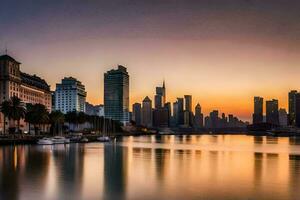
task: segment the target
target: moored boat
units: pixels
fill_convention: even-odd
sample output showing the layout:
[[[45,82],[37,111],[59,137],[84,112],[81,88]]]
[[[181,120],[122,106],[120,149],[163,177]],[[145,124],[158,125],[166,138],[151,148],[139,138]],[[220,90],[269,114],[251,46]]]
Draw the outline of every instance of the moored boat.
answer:
[[[39,139],[37,142],[37,144],[44,145],[53,145],[54,144],[51,138],[41,138],[43,139]]]
[[[101,136],[97,138],[98,141],[103,142],[110,142],[111,141],[110,137],[106,136]]]

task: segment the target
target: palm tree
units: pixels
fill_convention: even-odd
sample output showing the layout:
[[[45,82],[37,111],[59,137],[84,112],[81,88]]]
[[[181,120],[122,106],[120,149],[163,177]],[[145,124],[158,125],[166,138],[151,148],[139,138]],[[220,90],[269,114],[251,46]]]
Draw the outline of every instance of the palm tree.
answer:
[[[2,102],[1,107],[1,111],[4,115],[4,133],[5,131],[5,119],[8,118],[9,120],[13,120],[14,122],[17,121],[17,130],[19,133],[20,124],[20,120],[24,118],[25,118],[26,110],[25,105],[18,97],[14,96],[9,99],[9,100]]]
[[[6,100],[7,101],[3,101],[1,104],[1,112],[2,112],[4,117],[3,118],[3,134],[5,134],[6,130],[6,117],[7,119],[10,114],[10,110],[11,102]]]
[[[35,134],[37,134],[37,132],[40,127],[40,125],[44,125],[49,123],[49,114],[47,108],[42,104],[37,104],[31,105],[33,104],[28,104],[27,107],[27,113],[25,117],[25,121],[29,123],[29,132],[30,130],[30,124],[34,124]]]
[[[52,125],[53,133],[54,134],[58,134],[56,133],[60,134],[61,132],[61,127],[65,120],[65,117],[63,113],[59,111],[54,111],[50,113],[49,117]]]
[[[24,118],[25,118],[26,110],[25,104],[19,98],[15,96],[14,96],[10,99],[11,103],[11,119],[14,119],[12,120],[17,121],[17,132],[19,132],[20,124],[20,120]]]
[[[76,124],[77,126],[78,121],[76,120],[78,120],[77,116],[77,112],[76,111],[72,111],[67,113],[66,113],[65,117],[66,123],[67,121],[69,125],[69,129],[71,129],[70,126],[71,128],[71,124]]]

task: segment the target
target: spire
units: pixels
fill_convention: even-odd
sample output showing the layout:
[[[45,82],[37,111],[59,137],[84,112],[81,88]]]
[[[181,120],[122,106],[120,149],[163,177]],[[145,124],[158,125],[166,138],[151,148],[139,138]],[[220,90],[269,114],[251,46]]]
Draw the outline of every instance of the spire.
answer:
[[[165,79],[163,79],[163,88],[165,88]]]

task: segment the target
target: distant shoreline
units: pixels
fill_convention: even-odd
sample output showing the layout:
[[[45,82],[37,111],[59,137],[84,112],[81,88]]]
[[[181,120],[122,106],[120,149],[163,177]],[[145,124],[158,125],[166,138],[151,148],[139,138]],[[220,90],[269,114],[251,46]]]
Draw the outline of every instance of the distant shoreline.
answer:
[[[114,134],[114,137],[121,138],[119,137],[138,136],[172,136],[170,135],[179,136],[185,136],[200,135],[198,136],[205,135],[209,135],[213,136],[220,135],[241,135],[256,136],[260,136],[281,137],[297,137],[297,135],[287,135],[289,134],[283,135],[271,135],[267,132],[233,132],[213,133],[202,132],[200,133],[195,132],[193,133],[187,133],[177,132],[179,133],[161,134],[154,134],[138,133],[134,134],[130,133],[122,133]],[[41,138],[46,137],[47,136],[24,136],[21,139],[19,135],[14,138],[7,138],[10,137],[14,137],[12,136],[4,137],[0,137],[0,146],[3,145],[12,145],[17,144],[15,145],[26,144],[36,144],[37,140]],[[97,137],[101,136],[99,135],[83,135],[91,142],[95,142],[97,141]],[[70,142],[73,143],[81,143],[79,142]]]

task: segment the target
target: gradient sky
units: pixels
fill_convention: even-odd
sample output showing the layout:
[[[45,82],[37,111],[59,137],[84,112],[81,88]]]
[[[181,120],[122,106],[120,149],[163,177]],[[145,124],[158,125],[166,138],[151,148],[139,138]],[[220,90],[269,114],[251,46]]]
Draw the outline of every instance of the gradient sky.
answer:
[[[30,73],[35,73],[45,78],[52,87],[65,76],[74,76],[84,83],[88,92],[88,101],[92,103],[103,103],[103,73],[119,64],[126,65],[130,74],[130,103],[139,102],[147,95],[152,99],[155,91],[155,86],[166,80],[168,100],[173,102],[177,97],[192,93],[194,105],[199,101],[205,114],[215,108],[223,112],[235,114],[244,119],[249,119],[253,109],[253,95],[259,95],[266,99],[278,98],[280,107],[287,107],[287,94],[290,89],[297,89],[300,84],[300,1],[286,0],[134,0],[93,1],[89,0],[82,1],[44,0],[28,0],[24,1],[0,0],[0,49],[3,54],[6,45],[10,54],[22,63],[21,70]]]

